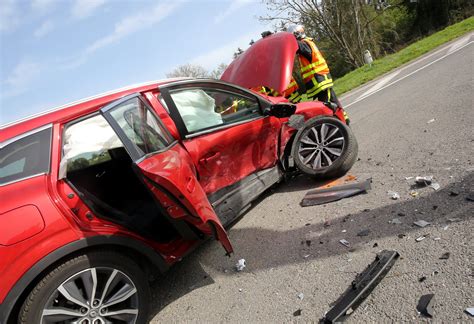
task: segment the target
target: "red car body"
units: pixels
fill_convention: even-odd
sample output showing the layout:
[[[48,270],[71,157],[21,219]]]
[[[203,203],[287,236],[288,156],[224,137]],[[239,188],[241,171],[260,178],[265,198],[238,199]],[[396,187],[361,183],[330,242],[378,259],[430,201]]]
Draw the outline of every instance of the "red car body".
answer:
[[[3,179],[0,188],[0,322],[6,322],[14,316],[24,299],[41,277],[58,262],[76,253],[98,248],[115,250],[131,255],[142,265],[154,265],[162,272],[186,255],[206,237],[212,236],[219,240],[228,254],[233,251],[225,230],[239,217],[241,210],[267,188],[280,180],[285,169],[285,160],[288,154],[288,146],[296,130],[288,125],[288,118],[279,118],[263,113],[277,103],[286,102],[285,98],[271,98],[225,82],[212,80],[178,80],[174,79],[134,86],[94,97],[3,127],[0,136],[1,148],[6,150],[13,143],[41,131],[50,136],[50,149],[45,153],[49,162],[47,170],[11,181]],[[177,233],[168,240],[155,240],[147,232],[150,223],[143,225],[121,219],[119,212],[111,216],[103,211],[108,209],[80,190],[73,181],[61,174],[61,161],[65,155],[65,130],[91,116],[101,115],[108,121],[123,143],[128,141],[111,118],[117,106],[128,100],[139,100],[162,125],[168,145],[164,149],[148,154],[135,155],[130,146],[124,145],[133,162],[134,172],[157,203],[162,217],[167,219],[167,225]],[[258,104],[254,117],[193,133],[188,131],[172,102],[173,91],[196,88],[211,89],[227,94],[235,93]],[[296,114],[303,115],[305,120],[318,116],[334,116],[344,123],[344,111],[340,108],[335,112],[319,102],[305,102],[297,105]],[[292,75],[282,69],[284,77],[268,85],[280,90]],[[247,87],[252,87],[265,79],[249,80],[234,78],[235,82]],[[237,208],[224,209],[221,202],[227,202]],[[263,179],[265,184],[259,187],[255,186],[255,179]],[[238,75],[231,64],[231,69],[225,75]],[[0,167],[9,159],[1,154]],[[241,192],[242,187],[249,189],[247,194]],[[120,178],[113,181],[120,186]],[[268,51],[264,50],[261,55],[266,56]],[[295,51],[290,45],[289,51]]]

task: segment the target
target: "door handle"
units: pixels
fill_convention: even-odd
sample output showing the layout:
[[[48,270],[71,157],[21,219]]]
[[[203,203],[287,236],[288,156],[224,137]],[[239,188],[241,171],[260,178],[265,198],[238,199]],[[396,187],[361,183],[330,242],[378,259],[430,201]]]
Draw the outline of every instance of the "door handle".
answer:
[[[214,152],[213,154],[207,157],[203,158],[199,160],[200,162],[201,163],[205,164],[217,159],[220,158],[221,155],[220,152]]]

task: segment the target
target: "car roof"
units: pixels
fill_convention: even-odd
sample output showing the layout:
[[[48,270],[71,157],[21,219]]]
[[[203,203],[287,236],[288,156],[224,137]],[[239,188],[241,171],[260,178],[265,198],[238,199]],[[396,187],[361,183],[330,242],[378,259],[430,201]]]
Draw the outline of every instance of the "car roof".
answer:
[[[191,78],[176,78],[172,79],[158,80],[128,86],[83,99],[57,107],[41,113],[37,114],[6,124],[0,126],[1,133],[0,136],[0,142],[10,139],[21,134],[52,123],[64,121],[96,111],[105,105],[111,102],[133,93],[150,91],[157,88],[162,85],[184,80],[188,80]]]

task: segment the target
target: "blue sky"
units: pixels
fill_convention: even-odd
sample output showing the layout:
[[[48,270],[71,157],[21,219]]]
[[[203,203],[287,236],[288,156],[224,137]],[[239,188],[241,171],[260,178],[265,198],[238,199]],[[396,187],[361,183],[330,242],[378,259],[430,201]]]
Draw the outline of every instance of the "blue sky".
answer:
[[[165,78],[165,74],[172,71],[176,66],[187,63],[199,64],[211,71],[220,63],[229,63],[236,48],[247,48],[250,40],[259,38],[262,31],[273,28],[269,24],[260,22],[257,17],[267,14],[265,6],[258,0],[197,0],[191,1],[145,0],[0,0],[0,125],[82,98],[135,83]]]

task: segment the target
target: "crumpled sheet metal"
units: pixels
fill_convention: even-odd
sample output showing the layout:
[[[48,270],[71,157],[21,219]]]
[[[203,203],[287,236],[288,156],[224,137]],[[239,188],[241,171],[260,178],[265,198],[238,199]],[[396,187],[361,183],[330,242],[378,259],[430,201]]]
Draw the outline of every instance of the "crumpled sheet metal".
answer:
[[[345,198],[353,196],[361,193],[366,192],[371,189],[372,178],[368,178],[368,179],[362,182],[352,183],[328,188],[324,188],[312,190],[307,192],[305,196],[301,202],[302,207],[318,205],[324,204],[335,201]]]

